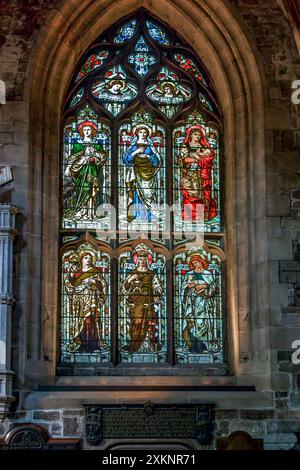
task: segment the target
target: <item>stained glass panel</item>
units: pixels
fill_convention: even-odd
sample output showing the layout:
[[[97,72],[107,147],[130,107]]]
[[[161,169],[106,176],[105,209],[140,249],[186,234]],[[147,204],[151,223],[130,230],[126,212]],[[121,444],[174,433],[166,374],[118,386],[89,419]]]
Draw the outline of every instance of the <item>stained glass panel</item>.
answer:
[[[222,363],[223,359],[222,343],[223,339],[222,324],[221,274],[221,262],[219,256],[202,249],[196,247],[176,255],[174,259],[174,314],[176,363],[183,364]]]
[[[105,108],[115,116],[119,114],[136,96],[138,91],[137,86],[126,78],[126,74],[123,68],[119,65],[109,70],[105,73],[104,78],[95,82],[92,87],[92,94],[100,101],[104,104]]]
[[[170,119],[182,106],[182,105],[190,100],[192,96],[192,91],[190,87],[180,82],[175,72],[166,67],[163,67],[157,76],[157,81],[153,84],[147,87],[146,93],[149,99],[158,106],[161,111]]]
[[[77,105],[82,99],[84,95],[84,88],[79,89],[77,92],[73,97],[71,100],[70,105],[70,107],[73,107]]]
[[[119,135],[119,229],[125,231],[129,230],[136,231],[156,231],[163,228],[164,213],[161,207],[166,201],[165,186],[165,131],[162,126],[154,123],[151,115],[142,108],[132,116],[131,122],[124,123],[120,128]]]
[[[92,244],[85,242],[76,247],[69,248],[64,253],[62,259],[62,288],[61,325],[61,362],[66,363],[84,363],[91,364],[108,363],[110,359],[110,346],[111,342],[110,329],[110,258],[107,253],[95,249]]]
[[[124,43],[126,42],[133,37],[136,27],[136,20],[134,19],[120,27],[114,40],[114,43],[119,45]]]
[[[145,243],[141,243],[131,251],[126,251],[121,254],[119,260],[119,338],[121,362],[126,363],[158,363],[166,361],[166,340],[167,336],[166,325],[166,295],[165,291],[166,281],[166,266],[165,257],[148,247]]]
[[[149,20],[150,21],[146,21],[147,27],[150,35],[152,39],[160,45],[163,46],[169,46],[170,44],[170,40],[167,34],[162,27],[159,26],[153,22]]]
[[[175,127],[173,134],[173,149],[174,181],[173,185],[174,197],[174,203],[180,206],[181,210],[176,212],[174,219],[174,230],[179,232],[186,231],[195,231],[193,226],[197,226],[197,231],[208,232],[220,232],[220,194],[219,171],[219,142],[217,130],[212,126],[206,124],[206,118],[199,112],[195,111],[186,117],[185,124]]]
[[[63,161],[62,222],[63,228],[100,228],[100,220],[103,228],[109,228],[109,215],[104,216],[100,209],[102,205],[110,202],[111,187],[110,180],[110,131],[108,126],[102,122],[90,107],[86,106],[78,113],[77,118],[67,124],[64,131],[64,156]]]
[[[154,55],[149,52],[149,48],[143,36],[141,36],[137,41],[135,47],[135,52],[129,55],[128,60],[130,64],[134,65],[135,71],[141,76],[148,74],[150,67],[156,63],[158,59]]]
[[[82,78],[90,72],[95,69],[101,66],[105,61],[108,57],[109,54],[108,51],[103,50],[98,53],[94,54],[93,54],[89,57],[81,69],[78,75],[77,76],[76,81],[80,80]]]
[[[192,75],[201,82],[207,85],[207,83],[203,75],[198,68],[193,60],[189,58],[182,54],[175,54],[174,57],[175,61],[178,62],[180,67]]]

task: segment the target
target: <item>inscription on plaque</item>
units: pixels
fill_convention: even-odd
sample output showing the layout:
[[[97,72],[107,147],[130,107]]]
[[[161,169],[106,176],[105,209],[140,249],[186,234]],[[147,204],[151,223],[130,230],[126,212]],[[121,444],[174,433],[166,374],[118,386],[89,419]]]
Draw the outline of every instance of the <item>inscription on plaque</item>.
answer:
[[[212,439],[213,417],[213,405],[180,405],[176,406],[170,405],[153,405],[151,402],[144,405],[114,406],[86,405],[86,434],[88,442],[93,445],[99,444],[102,439],[109,438],[188,438],[196,439],[202,444],[210,444]]]

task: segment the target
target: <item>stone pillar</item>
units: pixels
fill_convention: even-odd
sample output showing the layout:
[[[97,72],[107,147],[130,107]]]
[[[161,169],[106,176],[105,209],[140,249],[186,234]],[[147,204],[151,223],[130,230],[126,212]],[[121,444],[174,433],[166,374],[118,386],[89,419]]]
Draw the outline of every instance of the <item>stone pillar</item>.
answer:
[[[13,265],[13,242],[17,232],[15,228],[15,217],[18,211],[17,207],[10,204],[0,204],[0,419],[2,419],[8,414],[10,403],[15,399],[12,395],[12,385],[13,373],[11,370],[11,329],[12,309],[14,301],[12,287]]]

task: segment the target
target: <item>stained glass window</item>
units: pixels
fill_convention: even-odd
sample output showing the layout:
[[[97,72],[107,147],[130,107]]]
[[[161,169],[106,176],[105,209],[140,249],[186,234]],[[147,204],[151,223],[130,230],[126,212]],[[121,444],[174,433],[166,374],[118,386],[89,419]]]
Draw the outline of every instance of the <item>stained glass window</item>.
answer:
[[[71,370],[77,368],[110,373],[114,365],[129,371],[140,364],[166,368],[196,365],[197,371],[202,364],[222,365],[226,359],[224,355],[225,307],[223,297],[225,281],[224,268],[224,221],[222,215],[223,198],[222,115],[211,77],[200,57],[175,32],[141,9],[108,29],[84,52],[68,88],[62,114],[60,239],[61,245],[60,368]]]
[[[77,105],[82,99],[84,95],[84,88],[82,88],[77,91],[77,92],[72,98],[70,102],[70,107],[73,107]]]

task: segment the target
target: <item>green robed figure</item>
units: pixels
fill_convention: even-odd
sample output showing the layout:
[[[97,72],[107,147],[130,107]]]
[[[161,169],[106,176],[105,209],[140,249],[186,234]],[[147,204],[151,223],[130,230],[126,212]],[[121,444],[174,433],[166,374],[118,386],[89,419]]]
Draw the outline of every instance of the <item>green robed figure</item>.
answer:
[[[71,176],[74,181],[74,187],[75,193],[72,199],[72,204],[67,208],[66,213],[67,217],[79,220],[83,219],[90,220],[97,218],[96,212],[99,205],[105,202],[104,197],[104,180],[103,167],[107,160],[107,154],[102,147],[96,140],[98,132],[97,124],[91,121],[85,121],[78,125],[78,131],[81,138],[78,142],[74,144],[71,157],[65,172],[67,177]]]

